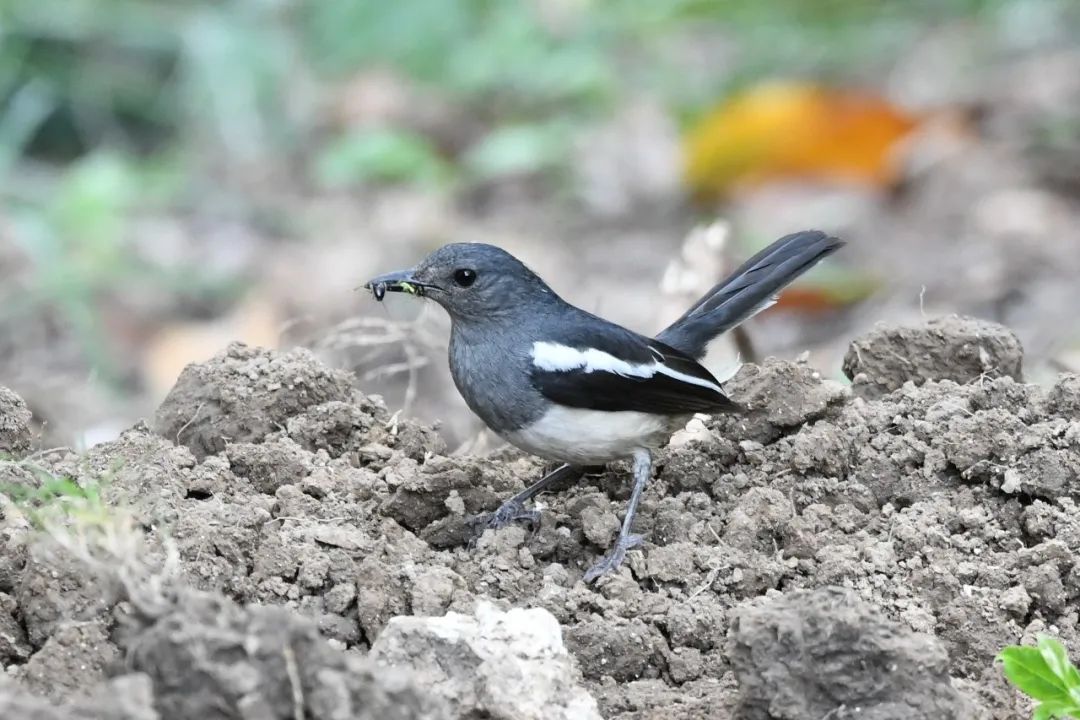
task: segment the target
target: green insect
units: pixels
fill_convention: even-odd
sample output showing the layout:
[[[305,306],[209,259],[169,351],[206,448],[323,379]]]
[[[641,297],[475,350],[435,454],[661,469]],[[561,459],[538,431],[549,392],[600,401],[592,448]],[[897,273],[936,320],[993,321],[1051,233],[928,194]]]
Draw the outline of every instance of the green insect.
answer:
[[[424,284],[394,279],[388,279],[386,280],[375,280],[365,284],[365,288],[370,290],[377,301],[381,302],[388,291],[401,292],[415,296],[420,297],[424,295]]]

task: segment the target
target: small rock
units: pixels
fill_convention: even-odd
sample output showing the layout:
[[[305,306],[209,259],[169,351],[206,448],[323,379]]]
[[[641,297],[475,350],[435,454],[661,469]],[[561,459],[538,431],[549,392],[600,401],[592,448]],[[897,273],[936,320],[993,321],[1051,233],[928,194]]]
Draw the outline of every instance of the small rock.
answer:
[[[1014,468],[1008,468],[1004,473],[1000,489],[1003,493],[1010,494],[1014,494],[1020,491],[1022,486],[1022,478],[1019,472]]]
[[[600,718],[595,701],[581,686],[580,676],[563,644],[559,625],[553,616],[544,609],[513,609],[505,613],[486,603],[480,602],[473,617],[452,612],[442,617],[394,617],[373,644],[370,656],[381,664],[399,668],[410,668],[422,684],[448,701],[453,717],[483,717],[492,720],[587,720]]]

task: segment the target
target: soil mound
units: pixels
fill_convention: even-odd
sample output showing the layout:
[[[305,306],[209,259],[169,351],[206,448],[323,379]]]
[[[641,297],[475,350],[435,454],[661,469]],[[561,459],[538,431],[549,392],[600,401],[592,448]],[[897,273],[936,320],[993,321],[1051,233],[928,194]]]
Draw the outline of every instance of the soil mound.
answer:
[[[0,707],[27,707],[25,717],[83,717],[80,696],[101,682],[147,696],[157,717],[293,717],[300,701],[308,717],[437,717],[453,708],[501,718],[492,693],[512,693],[513,663],[483,659],[484,608],[541,608],[552,617],[529,655],[553,683],[546,691],[565,708],[588,708],[582,684],[606,718],[841,717],[857,705],[871,718],[1015,718],[1025,710],[992,663],[1000,648],[1048,630],[1080,649],[1076,605],[1080,591],[1080,378],[1064,374],[1049,390],[1019,382],[1021,352],[1007,329],[950,318],[918,328],[881,328],[854,342],[846,364],[855,391],[803,365],[774,360],[743,369],[727,387],[748,413],[713,418],[659,455],[656,476],[641,504],[637,529],[648,539],[620,572],[590,587],[579,579],[613,539],[629,492],[628,469],[619,465],[542,500],[539,528],[509,527],[472,541],[472,518],[536,479],[543,469],[536,460],[508,453],[496,458],[452,457],[434,430],[390,414],[378,399],[352,391],[347,376],[322,366],[307,352],[277,353],[234,345],[216,359],[187,369],[153,421],[87,452],[32,455],[35,468],[99,491],[105,508],[126,508],[153,548],[176,547],[178,589],[151,622],[79,559],[39,544],[25,504],[0,500],[0,657],[14,681],[0,687]],[[425,642],[382,640],[400,617],[463,617],[453,641],[424,624]],[[472,680],[432,676],[431,647],[475,660]],[[27,422],[17,403],[0,403],[0,441]],[[23,461],[3,470],[15,483],[41,484]],[[64,710],[38,710],[26,689],[68,702]],[[373,646],[401,672],[392,674],[366,656]],[[552,649],[566,646],[574,665]]]

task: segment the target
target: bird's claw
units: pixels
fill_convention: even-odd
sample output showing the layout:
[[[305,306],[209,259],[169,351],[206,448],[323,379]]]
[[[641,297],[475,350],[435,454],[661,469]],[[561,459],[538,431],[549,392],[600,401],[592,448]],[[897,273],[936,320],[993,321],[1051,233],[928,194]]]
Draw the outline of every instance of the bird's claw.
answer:
[[[617,569],[622,563],[628,550],[640,546],[643,542],[643,536],[635,534],[631,534],[624,537],[620,536],[610,551],[584,574],[583,579],[584,583],[591,583],[603,576]]]
[[[474,541],[488,529],[498,530],[521,520],[527,521],[531,530],[535,530],[539,525],[542,514],[537,510],[527,510],[520,502],[511,500],[504,503],[492,513],[480,515],[472,519],[471,523],[474,527],[476,535]]]

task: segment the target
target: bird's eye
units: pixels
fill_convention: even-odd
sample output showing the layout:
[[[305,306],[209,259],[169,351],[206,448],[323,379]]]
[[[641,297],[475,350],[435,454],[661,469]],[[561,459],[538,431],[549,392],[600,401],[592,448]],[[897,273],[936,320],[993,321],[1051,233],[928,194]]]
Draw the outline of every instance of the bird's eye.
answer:
[[[455,283],[461,287],[470,287],[475,281],[477,276],[475,270],[464,268],[455,271],[453,277]]]

